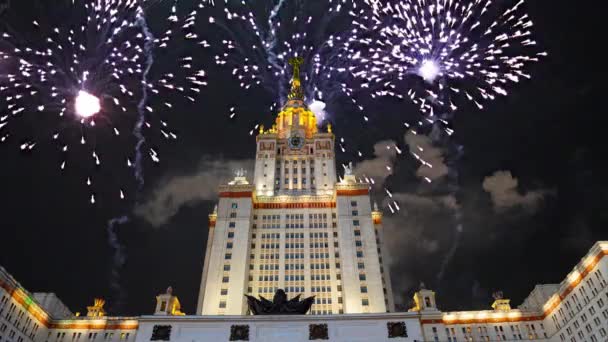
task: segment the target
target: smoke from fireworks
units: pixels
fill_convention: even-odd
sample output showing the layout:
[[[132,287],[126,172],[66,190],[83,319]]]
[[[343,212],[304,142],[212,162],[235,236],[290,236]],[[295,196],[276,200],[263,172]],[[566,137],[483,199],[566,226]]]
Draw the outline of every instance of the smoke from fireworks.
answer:
[[[7,23],[5,29],[0,29],[0,140],[4,143],[14,136],[22,150],[32,150],[39,144],[51,142],[57,146],[62,156],[58,166],[63,170],[71,164],[79,165],[92,164],[85,183],[92,187],[96,169],[105,162],[122,165],[133,169],[139,190],[143,184],[143,155],[146,151],[152,161],[159,162],[158,152],[146,143],[144,136],[155,130],[156,135],[168,140],[175,140],[178,136],[168,128],[168,123],[161,118],[173,108],[173,101],[182,97],[192,102],[205,84],[205,70],[195,68],[190,52],[173,57],[164,66],[168,71],[161,72],[154,78],[150,77],[155,56],[188,49],[187,42],[192,41],[195,46],[197,36],[194,30],[198,11],[207,0],[202,0],[196,9],[180,19],[175,3],[165,15],[164,30],[156,40],[145,18],[152,0],[76,0],[52,5],[44,15],[36,16],[29,27],[14,28]],[[107,146],[99,145],[100,140],[116,141],[110,154]],[[61,21],[53,22],[52,11],[61,11]],[[122,187],[115,192],[122,200],[127,196]],[[91,190],[90,202],[96,203],[95,193]],[[171,5],[170,0],[159,4],[163,6]],[[82,160],[83,156],[92,161],[87,163]]]

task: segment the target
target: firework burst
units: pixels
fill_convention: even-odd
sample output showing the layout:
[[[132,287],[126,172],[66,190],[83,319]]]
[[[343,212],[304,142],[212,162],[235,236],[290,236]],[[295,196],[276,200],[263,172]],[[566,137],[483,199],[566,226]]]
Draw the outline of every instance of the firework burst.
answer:
[[[118,163],[133,169],[139,188],[143,185],[142,156],[147,154],[153,162],[159,162],[158,154],[144,138],[151,129],[160,137],[170,140],[178,138],[162,118],[174,107],[172,101],[182,97],[192,103],[205,84],[205,70],[195,67],[193,58],[183,51],[188,49],[184,42],[196,42],[197,36],[194,32],[198,11],[208,1],[202,0],[192,12],[179,16],[175,1],[158,2],[150,0],[76,0],[44,6],[45,14],[37,16],[29,13],[34,18],[29,26],[16,28],[8,24],[0,33],[0,139],[4,143],[13,136],[22,150],[32,150],[39,144],[52,142],[59,148],[62,158],[58,164],[62,170],[71,164],[84,165],[83,155],[93,163],[91,174],[85,175],[86,184],[91,186],[95,170],[104,162]],[[160,7],[164,6],[170,8],[161,24],[161,33],[156,38],[145,17],[153,2]],[[168,63],[163,63],[164,70],[155,73],[154,58],[167,58]],[[99,143],[108,140],[120,145],[111,149]],[[125,192],[122,188],[116,191],[120,198],[125,198]],[[58,19],[52,15],[54,11],[62,14]],[[89,200],[96,202],[93,190]],[[132,140],[119,140],[125,136],[130,136]]]
[[[205,39],[200,43],[214,53],[213,62],[222,67],[236,78],[241,88],[245,90],[260,88],[270,95],[273,103],[269,108],[273,112],[287,97],[289,81],[291,77],[289,59],[293,57],[302,57],[304,62],[300,70],[302,75],[305,97],[309,103],[318,102],[313,108],[323,108],[323,102],[330,102],[343,95],[352,98],[354,105],[358,106],[357,98],[351,97],[352,89],[341,77],[346,69],[342,66],[348,58],[342,54],[348,51],[340,47],[350,24],[347,12],[356,8],[356,4],[348,0],[334,0],[315,2],[306,2],[280,0],[271,2],[265,1],[237,2],[225,1],[217,4],[208,12],[208,25],[205,29]],[[232,119],[236,116],[236,109],[232,107],[229,114]]]
[[[536,42],[532,36],[533,21],[524,11],[524,0],[512,1],[472,0],[463,1],[444,0],[364,0],[365,5],[357,11],[352,11],[354,26],[353,34],[348,41],[349,58],[359,61],[359,66],[351,72],[361,81],[361,87],[373,89],[372,96],[391,96],[403,99],[411,99],[430,118],[437,112],[454,112],[462,100],[473,102],[479,109],[483,109],[485,101],[508,95],[509,87],[531,77],[525,68],[547,54],[538,50]]]

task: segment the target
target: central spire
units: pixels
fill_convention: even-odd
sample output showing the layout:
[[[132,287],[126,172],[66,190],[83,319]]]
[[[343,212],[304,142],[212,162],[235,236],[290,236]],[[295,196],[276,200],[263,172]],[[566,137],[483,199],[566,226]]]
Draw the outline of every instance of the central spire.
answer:
[[[300,66],[304,63],[304,59],[301,57],[294,57],[289,60],[289,64],[293,67],[293,75],[291,81],[291,89],[288,95],[288,100],[299,100],[304,101],[304,93],[301,85],[300,74]]]

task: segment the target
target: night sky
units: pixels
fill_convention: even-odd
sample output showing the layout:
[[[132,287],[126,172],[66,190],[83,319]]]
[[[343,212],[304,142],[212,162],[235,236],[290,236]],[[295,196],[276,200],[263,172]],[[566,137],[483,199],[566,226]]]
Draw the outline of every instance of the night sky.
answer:
[[[488,309],[493,291],[501,290],[518,305],[537,283],[559,283],[596,240],[608,240],[608,172],[605,160],[606,119],[603,110],[605,95],[600,91],[603,56],[599,51],[602,38],[600,11],[571,1],[533,0],[526,4],[535,25],[535,37],[550,55],[529,70],[534,78],[511,89],[511,95],[488,104],[485,111],[463,107],[454,118],[454,144],[462,146],[464,153],[458,161],[459,185],[456,197],[462,217],[463,233],[454,231],[453,210],[437,189],[424,188],[415,174],[419,164],[406,153],[397,157],[373,156],[374,147],[394,143],[407,152],[402,118],[414,115],[417,109],[389,99],[375,102],[368,124],[338,103],[329,108],[337,137],[344,137],[349,153],[337,153],[339,162],[345,163],[353,159],[353,151],[362,150],[366,157],[353,160],[381,169],[388,161],[395,171],[385,181],[401,204],[401,212],[393,216],[385,208],[385,223],[392,259],[393,289],[398,303],[407,306],[420,281],[438,292],[438,304],[441,310]],[[107,298],[112,315],[136,315],[153,313],[156,295],[172,285],[188,315],[195,311],[207,237],[207,216],[214,207],[216,186],[230,177],[232,168],[250,166],[255,150],[255,138],[248,133],[256,122],[271,124],[274,116],[256,94],[244,96],[226,72],[209,65],[210,83],[195,106],[178,107],[171,115],[171,123],[181,138],[172,144],[157,143],[163,161],[159,164],[145,163],[146,184],[136,206],[131,200],[119,203],[109,196],[92,206],[88,201],[88,191],[76,171],[59,172],[56,157],[43,148],[25,153],[9,144],[1,145],[0,264],[30,291],[54,292],[74,311],[85,311],[95,297]],[[119,238],[128,256],[119,278],[122,296],[111,288],[114,250],[108,245],[107,222],[114,216],[127,213],[133,221],[119,227]],[[237,104],[243,113],[231,121],[228,117],[228,108]],[[384,196],[381,188],[374,192],[374,199],[382,204]],[[130,177],[119,173],[114,178]]]

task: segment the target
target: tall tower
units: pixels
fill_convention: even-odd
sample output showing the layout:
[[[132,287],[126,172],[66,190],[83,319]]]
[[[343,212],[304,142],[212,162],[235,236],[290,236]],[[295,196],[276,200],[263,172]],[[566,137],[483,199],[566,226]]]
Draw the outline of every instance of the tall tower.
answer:
[[[338,182],[334,150],[335,137],[329,128],[326,133],[319,131],[315,114],[306,106],[299,72],[303,59],[294,57],[289,63],[294,67],[291,88],[286,104],[278,114],[274,125],[268,130],[261,128],[256,140],[256,157],[254,173],[251,184],[242,171],[229,184],[220,186],[219,202],[216,211],[210,218],[210,229],[197,312],[204,315],[243,315],[247,310],[244,294],[271,297],[278,288],[284,288],[290,298],[298,294],[316,297],[311,314],[372,313],[393,311],[393,303],[386,258],[383,254],[382,214],[370,207],[369,184],[357,181],[350,166],[345,167],[345,177]]]

